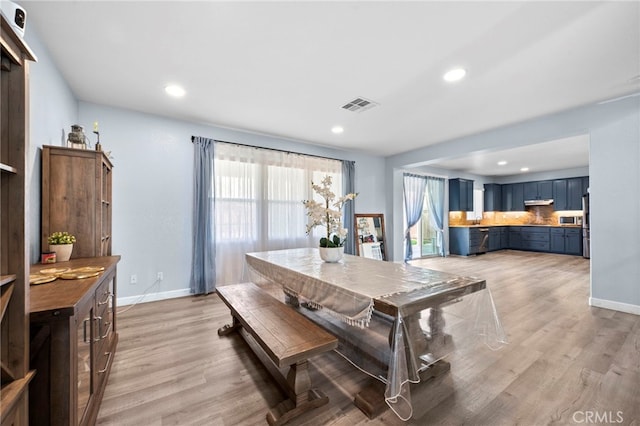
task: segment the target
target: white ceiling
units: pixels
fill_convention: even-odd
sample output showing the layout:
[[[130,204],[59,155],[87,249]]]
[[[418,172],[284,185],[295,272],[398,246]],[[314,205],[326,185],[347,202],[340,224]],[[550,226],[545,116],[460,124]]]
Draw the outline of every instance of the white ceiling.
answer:
[[[640,91],[640,2],[627,2],[284,2],[144,1],[140,2],[22,1],[27,13],[27,30],[37,32],[78,99],[196,122],[251,131],[315,144],[387,156],[539,116]],[[345,111],[340,106],[357,97],[365,97],[381,104],[361,113]],[[575,157],[585,158],[584,143],[564,143],[569,162],[558,161],[557,166],[579,165]],[[467,68],[467,78],[453,85],[442,80],[443,73],[455,65]],[[169,83],[179,83],[186,89],[186,97],[177,100],[167,97],[162,89]],[[465,166],[458,161],[444,163],[452,167],[466,167],[478,161],[492,162],[499,157],[474,158]],[[335,135],[329,130],[335,125],[344,126],[344,134]]]
[[[485,176],[509,176],[523,174],[522,168],[527,168],[526,173],[540,173],[552,171],[585,167],[589,165],[589,135],[580,135],[511,149],[493,152],[473,153],[456,158],[437,160],[429,165],[437,164],[438,167],[454,171]],[[507,162],[503,165],[499,165],[498,162]]]

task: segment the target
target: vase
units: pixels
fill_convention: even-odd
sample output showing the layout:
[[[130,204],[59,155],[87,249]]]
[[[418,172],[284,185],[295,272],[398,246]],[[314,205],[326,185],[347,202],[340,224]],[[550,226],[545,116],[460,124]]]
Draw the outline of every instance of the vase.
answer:
[[[61,262],[69,260],[73,249],[73,244],[49,244],[49,252],[56,252],[56,262]]]
[[[319,247],[319,251],[321,259],[326,262],[331,263],[335,263],[341,260],[343,256],[344,251],[344,247]]]

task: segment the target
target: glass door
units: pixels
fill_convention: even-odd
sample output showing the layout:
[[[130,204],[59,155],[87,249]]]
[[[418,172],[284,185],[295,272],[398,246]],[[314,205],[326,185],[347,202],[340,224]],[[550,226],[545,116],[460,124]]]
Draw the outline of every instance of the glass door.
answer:
[[[442,239],[438,239],[438,232],[435,224],[436,222],[432,216],[432,207],[430,203],[429,185],[427,185],[421,218],[410,230],[412,249],[412,258],[415,259],[419,258],[439,255],[441,251],[440,246],[442,243]],[[444,181],[442,181],[442,188],[438,188],[440,191],[444,191]],[[443,216],[443,211],[438,213]],[[439,208],[444,209],[443,206]],[[405,219],[406,222],[406,214]]]

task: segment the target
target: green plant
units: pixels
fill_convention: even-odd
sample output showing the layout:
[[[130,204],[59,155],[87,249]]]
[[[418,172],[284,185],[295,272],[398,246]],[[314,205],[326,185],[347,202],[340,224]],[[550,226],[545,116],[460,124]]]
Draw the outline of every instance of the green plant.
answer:
[[[48,243],[54,245],[71,244],[76,242],[76,238],[72,235],[67,232],[53,232],[48,238]]]
[[[319,247],[342,247],[346,238],[348,230],[342,227],[342,207],[346,202],[355,198],[358,194],[352,193],[339,197],[336,201],[336,196],[331,190],[332,178],[327,174],[322,181],[322,186],[312,183],[312,189],[324,199],[324,203],[320,203],[313,200],[304,200],[303,203],[307,210],[307,215],[311,219],[311,223],[307,224],[306,229],[308,235],[315,226],[322,226],[326,227],[326,236],[321,238],[319,242]]]

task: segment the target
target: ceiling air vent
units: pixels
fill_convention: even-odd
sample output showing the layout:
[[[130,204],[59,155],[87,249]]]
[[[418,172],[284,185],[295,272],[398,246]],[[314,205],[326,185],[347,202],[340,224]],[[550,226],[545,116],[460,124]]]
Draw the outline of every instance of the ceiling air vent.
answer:
[[[380,104],[362,97],[360,97],[350,101],[341,107],[344,109],[355,112],[363,112]]]

